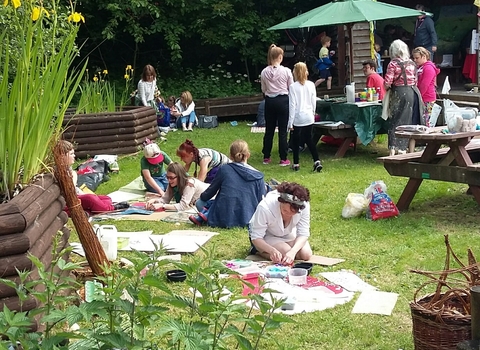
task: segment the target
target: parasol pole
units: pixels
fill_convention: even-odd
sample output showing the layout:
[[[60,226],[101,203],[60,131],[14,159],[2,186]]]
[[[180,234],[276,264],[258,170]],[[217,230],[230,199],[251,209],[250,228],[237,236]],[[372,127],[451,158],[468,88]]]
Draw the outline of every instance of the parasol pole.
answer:
[[[101,265],[108,265],[109,262],[103,249],[89,222],[81,205],[80,199],[76,196],[75,187],[72,178],[70,168],[66,163],[66,158],[62,151],[58,143],[53,147],[53,152],[56,166],[55,171],[55,175],[66,201],[73,222],[82,245],[84,249],[87,260],[92,271],[96,275],[105,275]]]
[[[353,56],[353,25],[352,23],[348,23],[347,26],[349,34],[349,50],[350,52],[349,57],[350,55],[349,62],[349,82],[347,83],[351,84],[353,81],[353,65],[354,61]]]

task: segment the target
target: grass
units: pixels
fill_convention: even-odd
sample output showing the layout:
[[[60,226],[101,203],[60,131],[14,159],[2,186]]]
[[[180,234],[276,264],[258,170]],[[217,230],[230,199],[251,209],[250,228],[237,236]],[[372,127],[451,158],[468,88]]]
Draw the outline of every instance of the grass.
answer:
[[[322,173],[311,173],[312,161],[308,151],[301,153],[300,172],[293,172],[290,168],[278,166],[277,135],[275,138],[271,165],[263,165],[261,152],[263,135],[251,133],[245,122],[239,122],[236,128],[225,122],[214,129],[195,129],[193,133],[172,132],[167,135],[168,141],[160,146],[175,160],[179,160],[175,153],[176,148],[187,138],[191,138],[197,147],[210,147],[227,154],[230,143],[236,139],[245,139],[249,144],[251,152],[250,164],[265,173],[265,178],[297,182],[309,188],[311,195],[311,244],[315,255],[344,258],[345,262],[331,268],[315,266],[311,274],[316,275],[321,272],[348,269],[355,271],[367,282],[376,286],[382,291],[398,293],[399,298],[391,316],[350,313],[359,294],[349,303],[319,312],[303,314],[293,316],[296,323],[285,325],[276,336],[280,342],[301,349],[333,349],[337,350],[364,349],[413,349],[412,328],[409,304],[413,299],[415,291],[427,279],[409,272],[410,269],[442,271],[445,259],[444,235],[448,233],[453,248],[462,261],[466,261],[467,248],[478,242],[479,209],[473,197],[465,195],[467,185],[426,180],[421,186],[408,211],[395,218],[370,222],[364,218],[343,219],[340,213],[349,192],[362,193],[372,181],[383,180],[387,186],[387,192],[394,201],[398,199],[408,179],[390,176],[376,158],[388,154],[385,142],[367,146],[359,145],[355,153],[350,149],[344,159],[333,159],[335,149],[322,144],[317,147],[324,166]],[[212,239],[207,245],[215,245],[219,259],[244,258],[249,246],[246,229],[213,229],[221,234]],[[113,174],[110,181],[100,186],[96,193],[107,195],[140,175],[140,154],[119,158],[120,174]],[[190,229],[192,225],[184,224],[178,226],[169,223],[157,222],[114,221],[119,231],[153,230],[157,234],[166,233],[174,229]],[[426,294],[432,290],[424,290],[419,295]],[[275,349],[264,344],[264,349]]]

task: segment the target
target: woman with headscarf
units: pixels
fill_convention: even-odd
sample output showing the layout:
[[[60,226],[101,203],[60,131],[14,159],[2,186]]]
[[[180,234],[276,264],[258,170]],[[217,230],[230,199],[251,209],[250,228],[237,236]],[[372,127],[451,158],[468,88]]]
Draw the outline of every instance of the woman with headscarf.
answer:
[[[252,245],[251,254],[258,254],[265,258],[272,260],[275,263],[292,264],[295,259],[308,260],[312,257],[312,250],[308,241],[310,234],[310,202],[309,190],[302,186],[296,183],[284,182],[277,186],[276,190],[269,192],[259,204],[249,223],[249,237]]]

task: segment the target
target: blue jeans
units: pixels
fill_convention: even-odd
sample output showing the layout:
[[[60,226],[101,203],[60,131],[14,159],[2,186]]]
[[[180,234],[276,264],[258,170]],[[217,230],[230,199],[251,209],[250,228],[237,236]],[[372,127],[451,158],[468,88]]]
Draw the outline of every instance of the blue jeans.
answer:
[[[187,128],[190,122],[192,127],[195,125],[196,115],[194,111],[189,114],[190,115],[185,116],[181,116],[177,118],[177,128],[181,128],[182,126],[182,124],[186,124]]]
[[[204,201],[199,198],[196,202],[195,204],[197,209],[199,212],[203,212],[204,210],[204,206],[208,210],[212,204],[214,200],[212,200]]]
[[[153,179],[160,188],[164,191],[165,191],[168,185],[168,181],[166,178],[166,174],[165,174],[158,177],[152,177]],[[142,176],[144,185],[145,186],[148,192],[156,193],[156,190],[152,188],[145,179]]]

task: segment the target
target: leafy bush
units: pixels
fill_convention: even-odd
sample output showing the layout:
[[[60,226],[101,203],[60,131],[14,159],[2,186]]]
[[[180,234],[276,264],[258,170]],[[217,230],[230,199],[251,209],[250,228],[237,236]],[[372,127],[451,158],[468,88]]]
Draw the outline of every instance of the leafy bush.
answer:
[[[248,79],[247,74],[235,73],[230,71],[231,62],[227,62],[226,66],[219,64],[213,64],[206,68],[199,66],[195,70],[191,69],[186,69],[182,72],[173,78],[167,78],[164,80],[157,78],[163,97],[172,95],[177,96],[183,91],[187,90],[191,92],[194,99],[210,98],[231,96],[250,95],[256,94],[260,92],[260,84],[256,83],[252,84]]]
[[[202,249],[202,253],[195,256],[190,263],[175,262],[176,266],[187,271],[186,290],[167,282],[164,273],[166,265],[171,261],[157,259],[164,252],[159,248],[151,255],[134,251],[131,258],[133,265],[122,267],[115,263],[105,267],[105,277],[96,277],[101,283],[90,302],[72,301],[72,297],[65,293],[68,288],[79,289],[78,282],[62,276],[79,266],[63,259],[65,251],[58,253],[55,245],[53,252],[54,256],[50,271],[46,271],[41,262],[36,257],[30,257],[40,274],[39,280],[29,281],[30,272],[21,272],[19,286],[9,280],[0,281],[16,289],[22,301],[33,295],[44,305],[38,309],[30,312],[12,312],[6,306],[0,314],[0,333],[4,340],[0,341],[0,349],[7,349],[10,344],[18,344],[24,349],[134,349],[159,349],[164,347],[179,349],[258,349],[276,340],[268,335],[286,322],[292,322],[288,317],[274,312],[282,306],[284,299],[274,299],[270,290],[264,289],[266,293],[270,293],[271,304],[258,295],[244,297],[235,292],[231,293],[228,288],[235,289],[240,280],[223,278],[222,274],[231,275],[236,274],[214,258],[213,250]],[[33,316],[42,313],[41,323],[47,325],[44,332],[27,333]],[[75,333],[70,328],[75,324],[81,325]],[[39,291],[37,287],[42,285],[47,287]],[[276,349],[285,348],[277,343]],[[250,306],[245,305],[245,301],[250,301]]]

